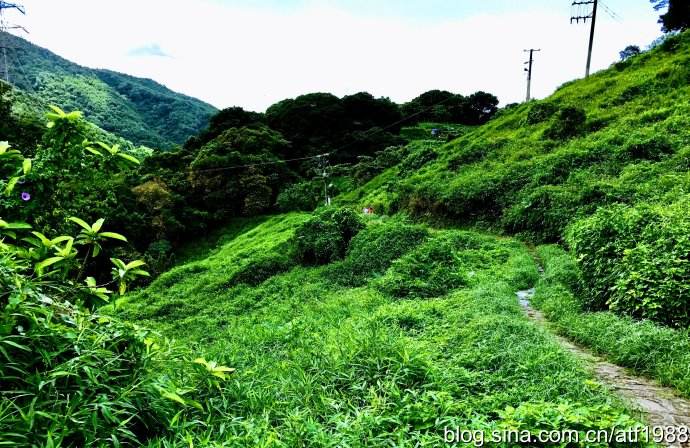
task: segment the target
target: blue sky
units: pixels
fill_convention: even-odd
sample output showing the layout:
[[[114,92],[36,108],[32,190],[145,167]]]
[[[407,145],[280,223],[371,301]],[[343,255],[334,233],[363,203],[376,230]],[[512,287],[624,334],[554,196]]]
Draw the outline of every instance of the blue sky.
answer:
[[[437,88],[468,94],[480,89],[497,94],[503,104],[523,99],[525,87],[523,48],[541,48],[534,65],[534,96],[544,97],[564,82],[583,76],[589,27],[569,24],[572,0],[422,0],[406,1],[380,0],[157,0],[65,0],[61,1],[25,0],[28,17],[15,19],[30,28],[32,41],[84,66],[107,68],[157,80],[175,90],[200,98],[218,107],[238,106],[260,111],[278,100],[313,91],[327,91],[339,95],[367,91],[402,103],[427,90]],[[658,14],[646,0],[604,0],[600,11],[593,62],[594,70],[605,68],[617,59],[618,52],[628,44],[646,45],[659,35]]]

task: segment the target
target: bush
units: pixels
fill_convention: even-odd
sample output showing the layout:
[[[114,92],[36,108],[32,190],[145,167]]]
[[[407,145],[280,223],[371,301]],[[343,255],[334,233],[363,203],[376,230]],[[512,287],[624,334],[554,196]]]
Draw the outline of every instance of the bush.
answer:
[[[467,248],[467,241],[461,233],[460,235],[444,235],[430,240],[393,263],[385,276],[381,278],[377,285],[380,290],[396,298],[428,298],[442,296],[453,290],[468,285],[468,275],[462,268],[466,267],[462,261],[467,261],[468,254],[463,252],[463,259],[456,254],[458,250]]]
[[[561,186],[545,185],[532,190],[521,192],[522,199],[506,210],[502,219],[503,226],[508,230],[514,232],[527,232],[541,241],[549,241],[554,242],[559,240],[563,231],[570,220],[574,218],[580,206],[580,198],[577,192]]]
[[[231,282],[233,284],[243,283],[252,286],[256,286],[262,283],[268,279],[274,276],[287,271],[295,265],[286,254],[269,254],[253,259],[235,273]]]
[[[359,214],[349,208],[325,208],[318,212],[309,220],[297,229],[295,236],[295,246],[296,256],[300,263],[307,265],[326,264],[344,257],[354,236],[365,227]]]
[[[668,325],[687,326],[690,322],[690,209],[687,196],[671,206],[651,206],[642,204],[635,207],[619,206],[603,209],[590,218],[576,223],[569,231],[569,241],[579,260],[589,299],[589,305],[596,309],[608,309],[636,317],[654,320]]]
[[[564,140],[579,135],[583,130],[586,119],[586,114],[583,109],[574,107],[566,107],[561,109],[550,127],[545,131],[544,136],[551,139],[558,140]]]
[[[158,415],[150,404],[161,396],[153,387],[153,378],[150,374],[155,354],[148,341],[148,332],[119,321],[80,311],[71,305],[53,303],[46,298],[41,304],[23,303],[10,313],[0,314],[0,346],[4,347],[0,352],[0,375],[5,403],[10,405],[2,410],[3,416],[0,420],[0,431],[5,442],[10,442],[15,446],[85,446],[98,445],[115,440],[125,444],[136,444],[151,434],[162,430],[163,415]]]
[[[332,275],[338,283],[348,286],[357,287],[373,276],[383,274],[394,261],[424,241],[428,235],[428,231],[422,227],[394,221],[377,224],[373,224],[353,238],[346,259],[340,264],[333,267]]]
[[[438,153],[431,147],[422,147],[405,158],[400,165],[400,174],[410,174],[419,169],[428,163],[434,160],[438,157]]]
[[[281,191],[278,195],[277,200],[277,204],[281,211],[312,211],[322,202],[323,196],[323,187],[316,182],[311,181],[307,181],[290,185]]]
[[[548,120],[552,118],[556,113],[558,109],[554,104],[546,102],[535,102],[531,107],[527,114],[526,122],[530,125],[537,124]]]

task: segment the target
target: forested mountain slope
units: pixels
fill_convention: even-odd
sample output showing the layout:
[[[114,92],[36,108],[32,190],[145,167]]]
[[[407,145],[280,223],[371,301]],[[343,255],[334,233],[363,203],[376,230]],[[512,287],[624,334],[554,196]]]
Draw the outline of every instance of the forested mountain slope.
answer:
[[[6,34],[2,37],[9,45],[8,55],[11,81],[19,88],[35,95],[47,103],[58,105],[66,110],[79,110],[84,112],[86,118],[107,131],[120,135],[136,144],[159,149],[167,149],[175,145],[184,143],[189,137],[198,133],[207,126],[210,116],[217,112],[214,107],[201,101],[172,91],[153,81],[110,71],[83,67],[62,58],[47,50],[10,34]]]

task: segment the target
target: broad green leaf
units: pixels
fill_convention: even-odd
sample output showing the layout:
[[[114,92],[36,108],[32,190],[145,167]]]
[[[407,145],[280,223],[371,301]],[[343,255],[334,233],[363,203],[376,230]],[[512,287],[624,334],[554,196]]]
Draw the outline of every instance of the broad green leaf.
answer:
[[[64,117],[66,115],[64,111],[62,109],[57,106],[53,105],[49,105],[50,109],[52,109],[56,115],[60,118]]]
[[[5,189],[5,194],[8,195],[12,192],[17,183],[20,179],[19,177],[13,177],[11,178],[10,178]]]
[[[3,154],[7,152],[7,151],[10,147],[9,143],[6,141],[0,141],[0,154]]]
[[[99,151],[91,147],[86,146],[88,147],[84,148],[89,152],[97,156],[102,157],[103,157],[103,154]]]
[[[111,262],[119,269],[124,270],[126,269],[126,265],[125,264],[122,260],[115,258],[110,258]]]
[[[26,175],[31,171],[32,165],[32,160],[30,159],[24,159],[23,163],[22,164],[23,174]]]
[[[101,218],[97,220],[91,227],[92,232],[97,233],[100,231],[105,220],[102,218]]]
[[[69,217],[68,219],[73,222],[79,225],[86,230],[90,232],[91,230],[91,226],[83,220],[79,218],[75,217]]]
[[[135,260],[125,265],[125,269],[128,270],[136,268],[142,266],[146,265],[146,263],[144,261],[140,260]]]
[[[126,237],[120,234],[113,232],[104,232],[100,233],[100,237],[101,236],[113,239],[121,240],[122,241],[127,242],[127,241]]]
[[[135,157],[125,153],[118,153],[117,155],[122,158],[135,164],[140,164],[140,161],[136,158]]]
[[[51,257],[36,264],[34,269],[38,272],[40,272],[47,267],[57,263],[64,260],[66,258],[64,257]]]
[[[45,247],[51,247],[55,244],[54,243],[41,233],[36,231],[32,231],[31,233],[38,238]]]
[[[5,228],[12,230],[22,230],[31,229],[31,225],[21,222],[9,222],[11,223],[7,223],[7,225]]]
[[[179,403],[183,405],[187,405],[184,399],[179,395],[173,392],[162,392],[163,397],[168,399]]]

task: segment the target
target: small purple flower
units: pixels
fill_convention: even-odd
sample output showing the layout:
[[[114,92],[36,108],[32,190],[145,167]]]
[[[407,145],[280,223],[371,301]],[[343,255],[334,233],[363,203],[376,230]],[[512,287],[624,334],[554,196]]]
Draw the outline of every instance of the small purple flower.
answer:
[[[26,202],[27,200],[28,202],[31,198],[31,195],[27,192],[22,192],[21,195],[21,199]]]

